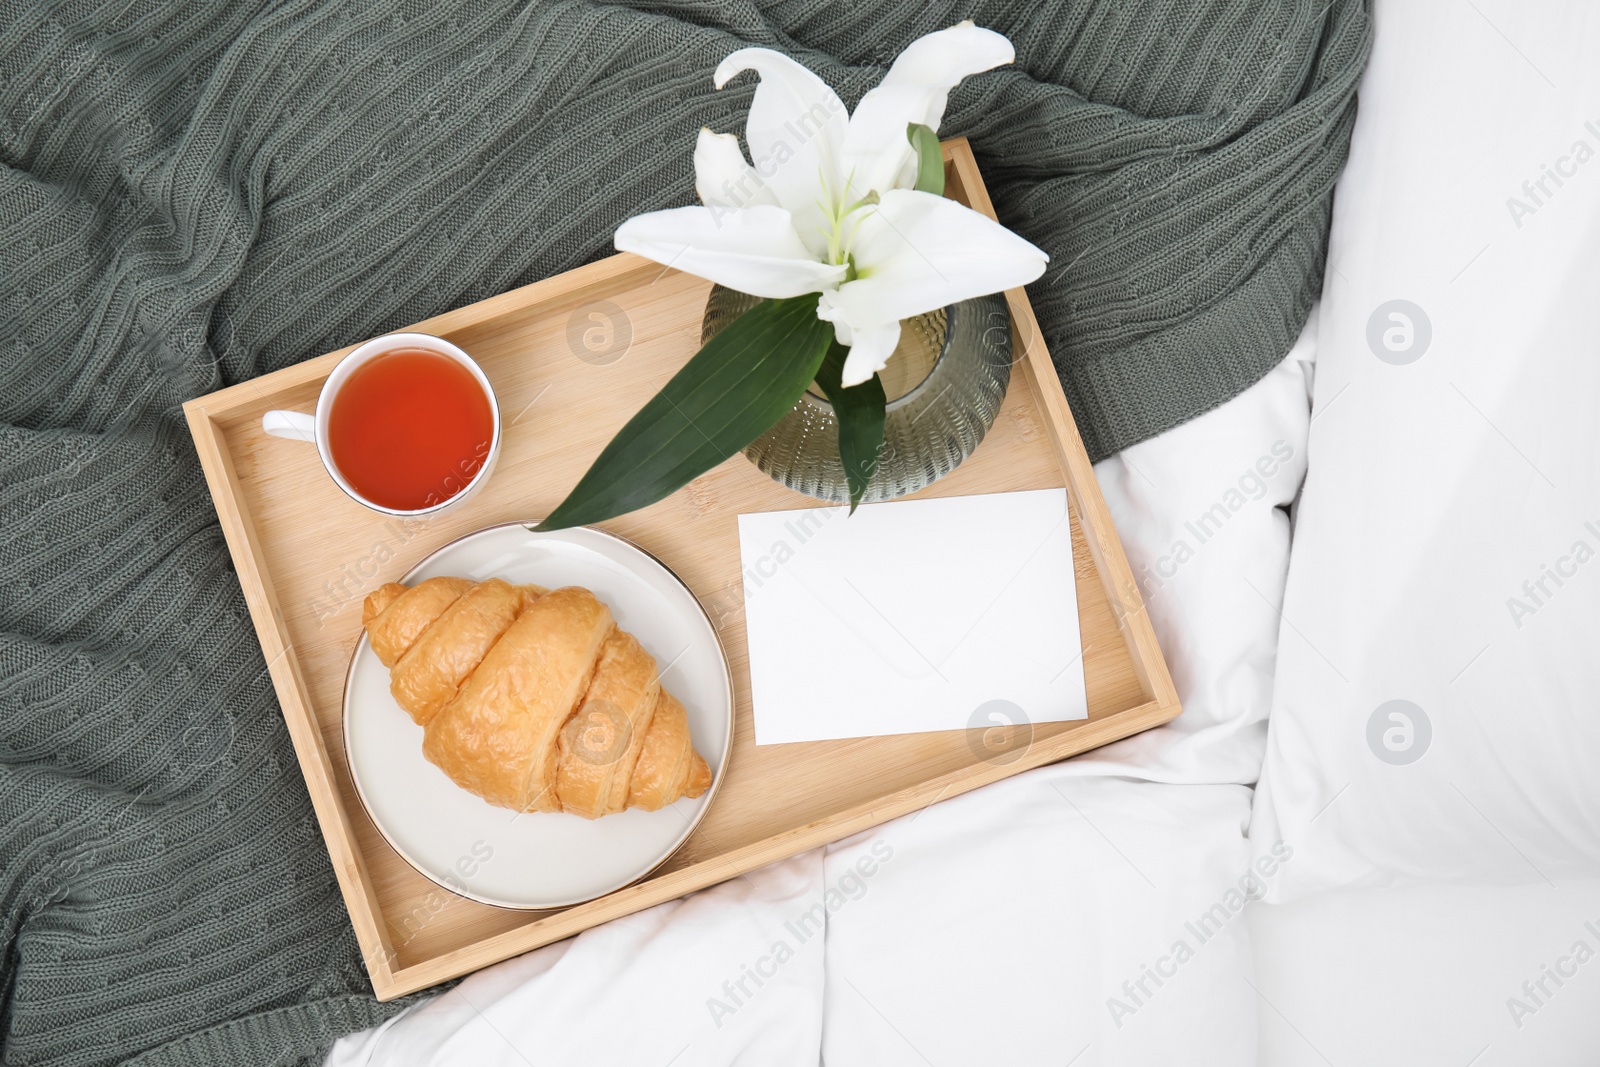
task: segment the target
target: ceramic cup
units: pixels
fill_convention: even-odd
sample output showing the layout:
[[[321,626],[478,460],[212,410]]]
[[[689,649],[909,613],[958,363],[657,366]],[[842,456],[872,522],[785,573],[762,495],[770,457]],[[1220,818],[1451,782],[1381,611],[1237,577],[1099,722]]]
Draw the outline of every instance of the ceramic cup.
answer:
[[[501,415],[494,390],[480,366],[459,347],[441,338],[419,333],[396,333],[374,338],[356,347],[341,360],[327,378],[319,395],[314,414],[284,410],[272,410],[263,414],[262,427],[265,432],[277,437],[315,443],[324,468],[337,486],[355,501],[372,510],[389,515],[407,517],[434,515],[459,506],[480,489],[489,477],[499,455],[501,440]],[[353,372],[370,361],[395,350],[424,350],[448,357],[468,370],[483,390],[489,402],[492,415],[492,433],[489,450],[481,466],[470,481],[451,497],[432,505],[411,510],[390,508],[366,498],[347,481],[334,462],[330,452],[328,428],[334,400]]]

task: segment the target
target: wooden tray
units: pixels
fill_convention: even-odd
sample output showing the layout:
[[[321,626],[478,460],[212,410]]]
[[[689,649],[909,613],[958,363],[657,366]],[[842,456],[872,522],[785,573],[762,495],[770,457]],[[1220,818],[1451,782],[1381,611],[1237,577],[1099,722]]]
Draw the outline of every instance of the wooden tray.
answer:
[[[717,620],[731,663],[739,703],[732,756],[720,793],[700,828],[671,860],[642,882],[583,905],[550,912],[506,911],[458,897],[419,875],[385,843],[355,794],[343,751],[340,696],[366,593],[440,546],[476,528],[538,517],[554,506],[619,427],[697,350],[708,282],[624,253],[407,327],[450,339],[478,359],[499,393],[505,427],[500,465],[481,493],[457,512],[433,520],[388,520],[353,503],[329,480],[310,445],[269,437],[260,430],[262,412],[278,407],[312,411],[319,388],[346,348],[194,400],[184,409],[373,984],[380,1000],[413,992],[909,812],[941,799],[1166,722],[1180,713],[1176,693],[1023,289],[1009,291],[1018,364],[996,425],[971,459],[920,496],[976,494],[1066,486],[1070,504],[1089,719],[1012,728],[1005,746],[981,759],[965,731],[756,747],[753,740],[736,515],[807,506],[809,499],[782,488],[738,455],[660,503],[606,525],[659,557],[687,583]],[[964,138],[945,142],[948,195],[992,216],[994,212]]]

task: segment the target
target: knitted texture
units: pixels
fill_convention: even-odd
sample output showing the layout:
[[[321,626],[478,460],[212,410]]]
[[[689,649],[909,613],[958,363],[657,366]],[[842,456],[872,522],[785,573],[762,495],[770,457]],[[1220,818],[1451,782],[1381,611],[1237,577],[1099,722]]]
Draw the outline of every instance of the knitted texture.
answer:
[[[293,1063],[316,1058],[337,1034],[373,1024],[403,1004],[375,1004],[181,413],[181,401],[596,259],[629,214],[691,202],[694,131],[740,131],[754,80],[714,92],[710,71],[733,48],[754,43],[794,53],[854,103],[909,40],[967,17],[1010,36],[1018,64],[971,79],[953,94],[942,133],[970,135],[1003,221],[1052,254],[1051,268],[1029,291],[1092,456],[1104,456],[1198,414],[1246,388],[1287,352],[1320,285],[1332,184],[1345,156],[1369,28],[1361,0],[992,0],[911,5],[885,0],[665,1],[634,7],[556,1],[419,0],[376,7],[356,0],[149,4],[141,0],[0,0],[0,929],[5,1061],[32,1064]]]

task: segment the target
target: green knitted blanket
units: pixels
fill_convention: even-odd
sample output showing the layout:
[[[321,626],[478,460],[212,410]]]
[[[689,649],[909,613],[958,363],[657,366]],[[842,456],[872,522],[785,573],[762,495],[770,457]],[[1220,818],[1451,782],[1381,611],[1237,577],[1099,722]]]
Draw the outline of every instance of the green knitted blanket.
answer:
[[[1091,454],[1102,457],[1217,405],[1255,381],[1287,352],[1320,288],[1332,186],[1346,152],[1369,27],[1362,0],[967,0],[955,5],[866,0],[647,0],[630,7],[561,0],[292,0],[152,5],[142,0],[0,0],[0,929],[6,1063],[292,1063],[315,1058],[336,1035],[375,1023],[398,1006],[375,1004],[179,408],[182,401],[608,254],[612,231],[631,213],[691,202],[694,130],[739,131],[754,80],[714,92],[711,69],[747,42],[787,50],[818,71],[852,105],[910,39],[967,17],[1009,35],[1018,64],[968,80],[953,97],[942,132],[970,136],[1003,221],[1052,255],[1051,270],[1029,290]]]

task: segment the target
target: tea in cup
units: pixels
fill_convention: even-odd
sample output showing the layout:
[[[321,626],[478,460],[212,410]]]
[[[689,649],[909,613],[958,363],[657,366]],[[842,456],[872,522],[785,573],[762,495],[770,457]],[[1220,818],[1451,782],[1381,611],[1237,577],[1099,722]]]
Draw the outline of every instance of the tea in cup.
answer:
[[[501,430],[498,405],[491,384],[475,361],[451,341],[419,333],[397,333],[376,338],[354,348],[330,373],[319,396],[314,415],[277,409],[263,415],[263,429],[271,435],[314,442],[329,476],[348,496],[373,510],[396,516],[424,516],[458,505],[484,484],[498,456]]]

